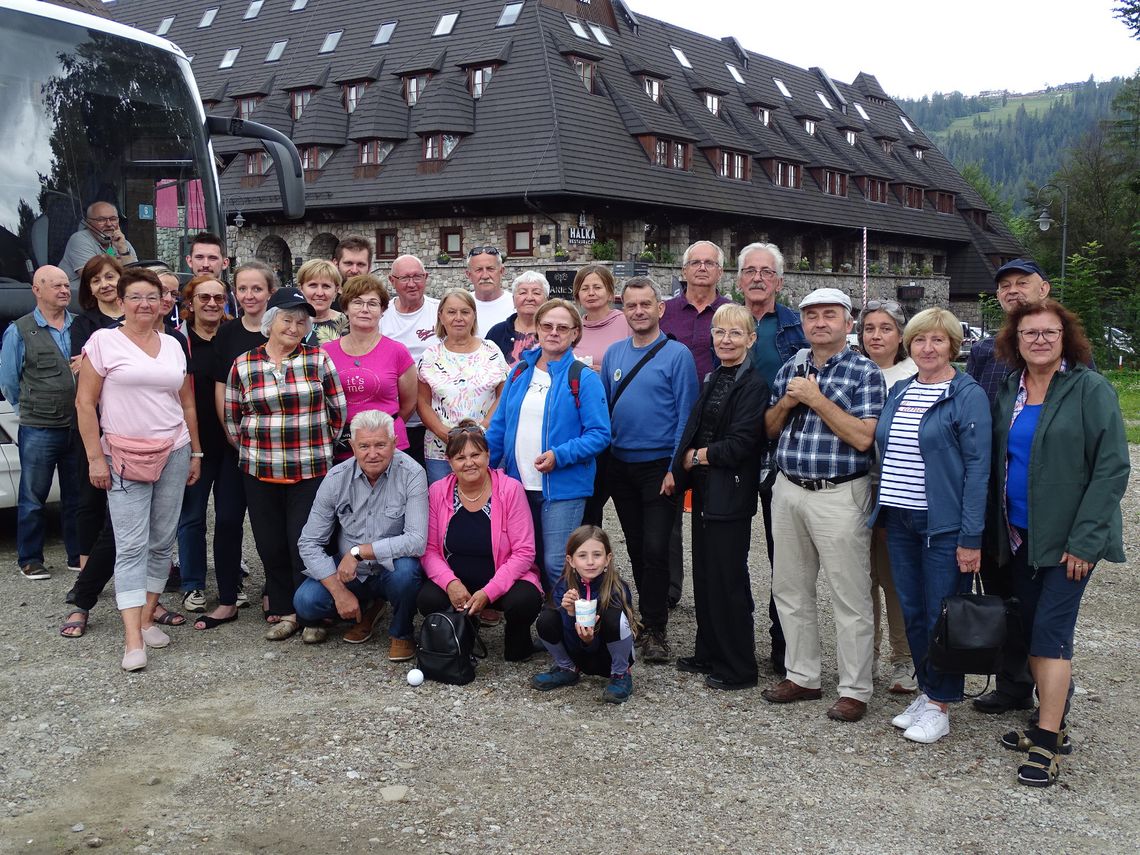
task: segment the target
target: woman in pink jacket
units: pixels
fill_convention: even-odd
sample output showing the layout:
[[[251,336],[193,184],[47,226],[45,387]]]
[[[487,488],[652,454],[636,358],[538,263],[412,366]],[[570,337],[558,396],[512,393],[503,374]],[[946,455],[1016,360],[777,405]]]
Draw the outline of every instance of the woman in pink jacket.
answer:
[[[535,561],[534,528],[523,484],[496,470],[490,470],[488,444],[480,425],[466,418],[448,432],[445,451],[453,473],[429,486],[428,543],[422,563],[428,579],[419,592],[417,606],[423,616],[452,607],[478,617],[486,608],[502,612],[505,621],[504,656],[507,661],[523,661],[534,652],[530,631],[542,604],[542,590]]]

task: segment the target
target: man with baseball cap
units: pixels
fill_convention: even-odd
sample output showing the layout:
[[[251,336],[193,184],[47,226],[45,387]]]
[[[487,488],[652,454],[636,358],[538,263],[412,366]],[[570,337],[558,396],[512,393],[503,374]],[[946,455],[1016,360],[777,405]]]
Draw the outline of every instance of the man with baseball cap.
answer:
[[[786,640],[786,678],[762,692],[763,697],[772,704],[821,699],[821,660],[815,587],[821,569],[827,578],[832,594],[839,673],[839,698],[826,713],[830,719],[855,722],[863,717],[872,692],[873,610],[870,589],[870,530],[865,526],[870,504],[870,481],[875,427],[887,393],[882,373],[872,361],[849,348],[846,339],[853,326],[850,297],[836,288],[822,288],[809,293],[800,303],[802,327],[811,348],[787,361],[777,374],[765,423],[769,438],[778,439],[776,462],[779,472],[773,488],[773,527],[775,534],[773,593]]]

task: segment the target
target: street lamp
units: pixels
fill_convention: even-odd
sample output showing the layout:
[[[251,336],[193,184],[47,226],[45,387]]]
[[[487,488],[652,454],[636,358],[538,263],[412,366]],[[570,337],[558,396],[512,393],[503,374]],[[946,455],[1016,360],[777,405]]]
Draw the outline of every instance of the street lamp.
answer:
[[[1037,227],[1043,232],[1048,231],[1055,222],[1054,218],[1050,214],[1049,207],[1055,198],[1047,198],[1046,203],[1042,203],[1042,193],[1048,189],[1060,195],[1061,201],[1061,226],[1062,230],[1061,241],[1061,256],[1060,285],[1063,293],[1065,282],[1065,274],[1067,258],[1067,218],[1068,188],[1047,183],[1039,187],[1033,202],[1033,207],[1041,210],[1040,214],[1036,219]]]

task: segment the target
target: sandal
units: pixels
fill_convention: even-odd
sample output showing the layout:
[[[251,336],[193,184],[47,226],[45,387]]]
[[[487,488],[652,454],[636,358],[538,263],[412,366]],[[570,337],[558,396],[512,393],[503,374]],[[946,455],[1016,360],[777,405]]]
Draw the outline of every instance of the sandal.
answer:
[[[1007,749],[1026,753],[1032,748],[1034,744],[1024,729],[1020,731],[1011,731],[1000,737],[1000,743]],[[1062,726],[1059,735],[1059,746],[1056,752],[1068,756],[1073,750],[1073,744],[1068,734],[1068,727]]]
[[[186,622],[186,618],[184,615],[170,611],[160,604],[156,608],[153,618],[154,623],[165,626],[183,626]],[[157,612],[161,608],[161,615]]]
[[[85,634],[88,621],[88,612],[76,609],[69,613],[68,617],[75,615],[82,615],[82,620],[72,620],[64,622],[60,627],[59,631],[61,636],[67,638],[80,638]],[[79,630],[74,633],[68,630]]]
[[[285,618],[281,618],[265,632],[265,640],[276,641],[285,640],[297,632],[299,628],[299,624],[295,619]]]
[[[1029,759],[1019,767],[1017,780],[1021,784],[1028,786],[1040,788],[1051,786],[1056,780],[1059,773],[1059,765],[1056,753],[1037,745],[1033,745],[1028,751]]]
[[[238,620],[239,612],[235,611],[233,615],[225,618],[218,618],[207,615],[200,616],[195,620],[193,628],[196,630],[204,630],[213,629],[224,624]]]

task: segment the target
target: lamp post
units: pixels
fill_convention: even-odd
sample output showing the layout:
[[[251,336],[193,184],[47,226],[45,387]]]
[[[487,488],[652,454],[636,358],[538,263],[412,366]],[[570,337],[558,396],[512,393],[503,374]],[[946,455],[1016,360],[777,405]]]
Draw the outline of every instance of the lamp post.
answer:
[[[1051,190],[1061,196],[1061,225],[1062,229],[1061,242],[1061,256],[1060,283],[1063,294],[1065,282],[1065,274],[1067,258],[1067,218],[1068,188],[1047,183],[1039,187],[1034,199],[1033,207],[1041,210],[1040,214],[1036,219],[1037,227],[1043,232],[1048,231],[1055,221],[1049,213],[1049,207],[1053,200],[1048,198],[1048,204],[1042,204],[1042,193],[1047,190]]]

